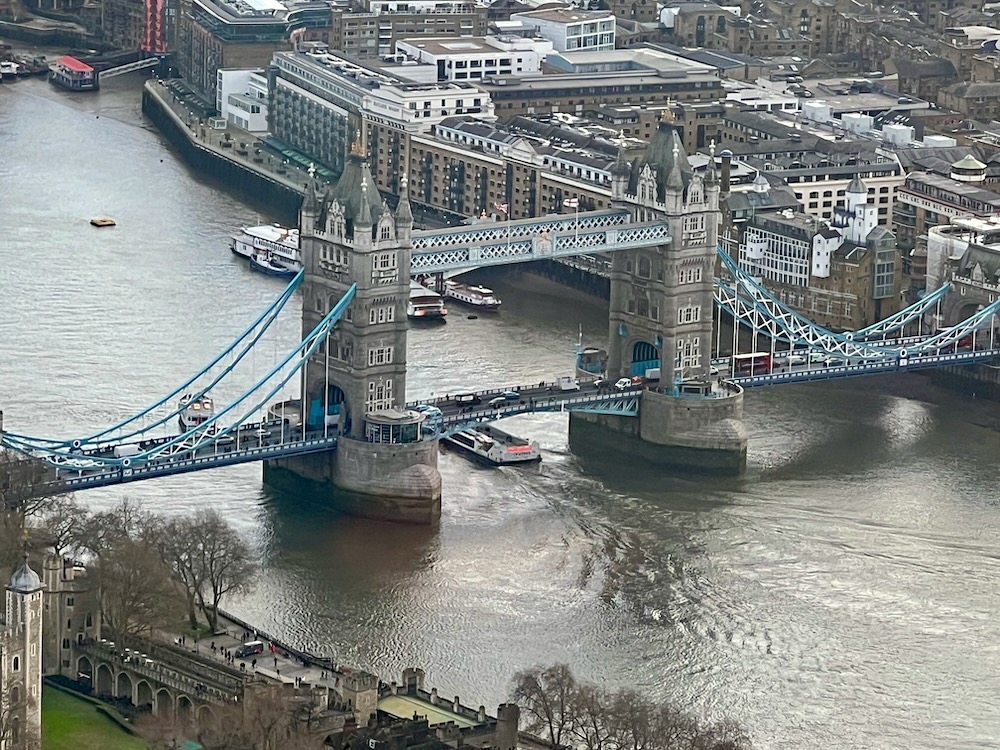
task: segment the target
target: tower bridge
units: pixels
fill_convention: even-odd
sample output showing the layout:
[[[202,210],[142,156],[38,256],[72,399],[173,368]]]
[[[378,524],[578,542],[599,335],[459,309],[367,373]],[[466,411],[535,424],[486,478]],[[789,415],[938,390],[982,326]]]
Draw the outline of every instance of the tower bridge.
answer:
[[[945,329],[938,324],[947,288],[864,330],[847,333],[829,331],[785,306],[718,249],[720,185],[712,164],[704,176],[694,175],[675,130],[662,122],[641,163],[629,164],[621,155],[612,169],[613,209],[415,233],[405,181],[395,211],[382,202],[369,170],[363,145],[355,143],[339,182],[323,196],[310,183],[299,216],[304,269],[264,312],[215,359],[158,401],[117,424],[72,438],[46,438],[5,430],[0,412],[0,445],[47,465],[46,475],[31,475],[32,493],[102,486],[255,461],[262,462],[265,483],[326,498],[349,513],[430,524],[440,514],[441,480],[437,468],[438,438],[473,424],[531,412],[568,411],[571,444],[593,438],[655,463],[736,474],[746,466],[747,433],[742,420],[745,388],[989,361],[1000,353],[996,321],[1000,300],[967,308],[967,318]],[[610,302],[607,359],[600,372],[571,391],[547,382],[473,394],[461,404],[450,398],[421,402],[438,407],[440,415],[429,421],[406,396],[407,305],[411,274],[453,274],[474,268],[591,253],[609,253]],[[296,290],[302,290],[302,340],[234,399],[195,424],[184,424],[183,392],[195,400],[223,391],[232,372],[248,359]],[[731,358],[720,358],[721,340],[713,325],[713,305],[766,341],[767,350],[739,356],[735,331]],[[274,401],[285,385],[297,381],[302,398],[276,407]],[[652,383],[634,380],[652,370],[660,375]],[[717,256],[723,259],[724,276],[715,278]]]

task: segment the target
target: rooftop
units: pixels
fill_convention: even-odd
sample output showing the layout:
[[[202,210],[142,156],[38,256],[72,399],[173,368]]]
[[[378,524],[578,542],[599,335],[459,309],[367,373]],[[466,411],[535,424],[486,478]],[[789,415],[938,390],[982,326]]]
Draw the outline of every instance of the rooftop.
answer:
[[[552,8],[548,9],[529,11],[512,15],[512,20],[523,19],[531,19],[550,22],[567,24],[580,22],[605,20],[614,18],[614,14],[608,11],[583,11],[570,8]]]
[[[470,728],[478,726],[478,722],[451,710],[447,703],[435,705],[416,696],[404,694],[396,694],[379,698],[377,705],[378,710],[400,719],[412,719],[416,716],[425,718],[430,726],[452,723],[461,728]]]

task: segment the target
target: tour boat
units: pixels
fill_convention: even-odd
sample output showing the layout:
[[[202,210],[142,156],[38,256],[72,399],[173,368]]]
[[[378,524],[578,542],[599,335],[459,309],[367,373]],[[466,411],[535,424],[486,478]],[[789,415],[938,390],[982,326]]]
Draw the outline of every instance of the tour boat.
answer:
[[[281,266],[296,272],[302,268],[302,260],[299,239],[299,230],[285,228],[278,224],[256,226],[241,228],[240,234],[232,236],[230,246],[231,252],[251,260],[255,254],[262,250],[267,251]]]
[[[269,275],[284,278],[290,278],[296,275],[298,271],[286,267],[275,259],[268,251],[260,250],[250,257],[250,266],[252,270]]]
[[[444,321],[448,311],[445,307],[443,297],[439,294],[412,280],[410,286],[410,292],[407,309],[407,316],[412,319]]]
[[[55,85],[71,91],[94,91],[99,88],[98,77],[94,68],[71,56],[62,56],[49,65],[49,81]]]
[[[187,394],[180,399],[179,406],[183,408],[179,415],[179,425],[182,433],[186,432],[210,419],[214,416],[214,402],[208,395],[197,397],[191,394]]]
[[[444,296],[481,310],[492,311],[498,311],[502,302],[494,295],[493,290],[480,286],[463,284],[448,279],[444,284]]]
[[[90,224],[96,227],[111,227],[116,226],[116,221],[109,217],[97,217],[90,220]]]
[[[479,461],[491,466],[499,466],[537,462],[542,459],[539,444],[510,434],[490,425],[479,425],[474,428],[443,438],[446,443]]]

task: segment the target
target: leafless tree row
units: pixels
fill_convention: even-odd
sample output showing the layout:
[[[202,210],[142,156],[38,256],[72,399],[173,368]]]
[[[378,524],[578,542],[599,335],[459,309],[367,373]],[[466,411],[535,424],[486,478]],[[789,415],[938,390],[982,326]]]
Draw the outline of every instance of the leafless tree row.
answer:
[[[513,700],[521,707],[523,725],[527,731],[542,737],[554,747],[572,750],[748,750],[751,746],[749,737],[739,725],[731,721],[705,723],[689,712],[668,703],[657,703],[633,690],[610,691],[593,684],[576,680],[568,666],[563,663],[545,667],[537,667],[516,673],[514,680]]]

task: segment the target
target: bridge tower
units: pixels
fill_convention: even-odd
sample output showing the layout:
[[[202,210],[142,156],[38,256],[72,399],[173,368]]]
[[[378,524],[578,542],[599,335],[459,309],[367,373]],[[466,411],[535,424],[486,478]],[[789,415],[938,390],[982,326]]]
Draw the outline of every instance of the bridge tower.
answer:
[[[335,506],[351,514],[389,520],[430,523],[440,515],[441,480],[437,468],[437,440],[425,440],[418,415],[400,409],[405,403],[407,325],[406,308],[409,294],[412,217],[404,176],[399,203],[394,212],[382,201],[367,164],[366,152],[359,134],[335,188],[320,197],[311,181],[300,212],[300,241],[305,271],[303,286],[303,335],[308,334],[355,283],[357,294],[326,342],[302,370],[302,418],[308,431],[324,430],[339,436],[336,451],[265,463],[265,482],[328,495]]]
[[[678,132],[671,122],[660,122],[642,161],[631,165],[621,155],[612,170],[612,204],[629,211],[633,222],[664,221],[670,227],[670,241],[655,248],[639,248],[615,252],[612,262],[607,377],[613,381],[621,377],[654,375],[648,371],[659,369],[659,384],[644,391],[638,419],[580,414],[571,416],[571,437],[585,435],[595,423],[638,439],[628,449],[655,462],[692,468],[741,472],[745,465],[747,438],[742,419],[743,395],[740,388],[713,381],[710,374],[714,300],[713,281],[718,238],[720,188],[713,160],[704,177],[694,174]]]

